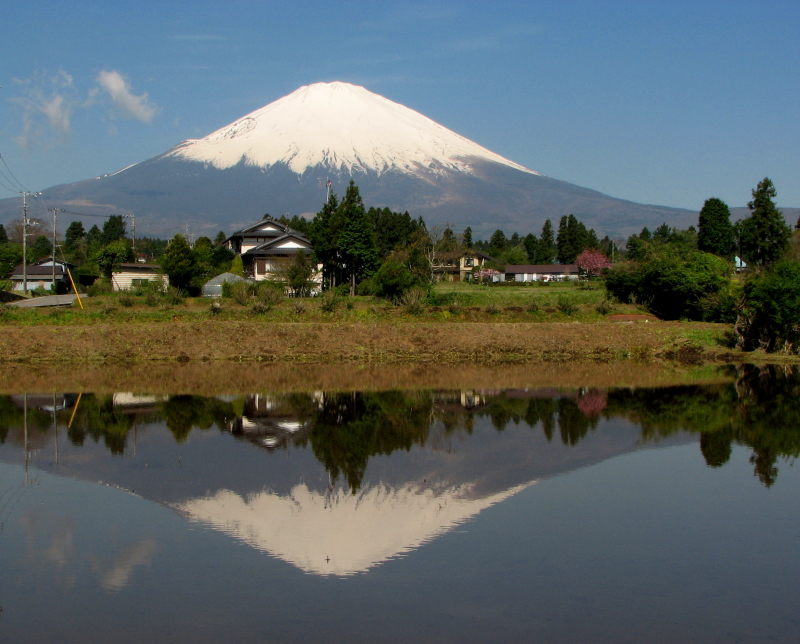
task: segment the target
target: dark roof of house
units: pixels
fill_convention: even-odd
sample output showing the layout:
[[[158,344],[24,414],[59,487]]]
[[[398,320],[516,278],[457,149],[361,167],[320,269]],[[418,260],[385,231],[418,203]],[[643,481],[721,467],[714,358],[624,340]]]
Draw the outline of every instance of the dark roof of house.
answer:
[[[134,269],[138,268],[152,270],[160,270],[161,266],[157,264],[135,263],[120,263],[119,266],[120,269],[124,268],[127,269]]]
[[[277,238],[253,248],[247,250],[243,254],[247,255],[262,254],[290,254],[295,253],[298,249],[290,248],[280,248],[279,243],[287,239],[293,239],[305,245],[310,249],[311,245],[307,239],[299,233],[292,231]]]
[[[259,230],[257,229],[265,223],[271,223],[280,230],[276,231],[278,235],[295,233],[293,234],[304,237],[301,233],[278,221],[271,217],[265,217],[265,218],[253,224],[231,234],[223,243],[228,241],[235,237],[248,235],[257,236],[268,236],[271,231]]]
[[[573,264],[564,265],[562,264],[550,264],[548,265],[506,265],[505,269],[505,273],[517,274],[521,273],[530,274],[553,274],[578,273],[578,266]]]
[[[27,275],[30,279],[35,276],[48,276],[52,277],[53,271],[53,266],[41,266],[34,264],[27,266]],[[10,274],[12,276],[23,276],[23,265],[17,265]],[[61,264],[56,264],[55,269],[55,273],[58,278],[66,274]]]

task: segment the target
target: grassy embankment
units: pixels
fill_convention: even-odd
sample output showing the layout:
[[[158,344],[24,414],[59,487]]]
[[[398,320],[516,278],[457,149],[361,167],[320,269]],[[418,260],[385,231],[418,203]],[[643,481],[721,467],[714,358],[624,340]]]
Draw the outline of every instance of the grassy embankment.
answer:
[[[126,364],[149,361],[231,360],[242,361],[312,363],[351,361],[366,363],[445,363],[464,362],[497,363],[580,359],[661,358],[694,361],[731,352],[721,345],[727,325],[682,322],[610,323],[607,314],[643,314],[637,306],[613,304],[610,311],[601,306],[607,295],[600,284],[589,290],[575,283],[540,285],[483,287],[461,283],[437,284],[435,305],[425,305],[414,310],[367,298],[344,298],[333,311],[324,311],[322,299],[284,299],[267,310],[222,299],[220,312],[211,312],[210,300],[199,298],[180,301],[163,298],[110,295],[85,300],[85,309],[3,309],[0,324],[0,362],[25,364],[69,362]]]

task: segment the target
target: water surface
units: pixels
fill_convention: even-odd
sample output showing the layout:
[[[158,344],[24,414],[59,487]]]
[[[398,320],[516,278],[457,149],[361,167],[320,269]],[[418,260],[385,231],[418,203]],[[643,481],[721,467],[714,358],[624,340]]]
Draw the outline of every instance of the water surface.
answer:
[[[800,380],[794,369],[742,367],[725,371],[728,383],[654,388],[608,388],[269,392],[215,396],[30,392],[0,397],[0,640],[12,642],[82,642],[419,641],[658,642],[797,641],[800,636],[800,520],[797,513],[800,482],[794,462],[800,450],[800,423],[796,403]]]

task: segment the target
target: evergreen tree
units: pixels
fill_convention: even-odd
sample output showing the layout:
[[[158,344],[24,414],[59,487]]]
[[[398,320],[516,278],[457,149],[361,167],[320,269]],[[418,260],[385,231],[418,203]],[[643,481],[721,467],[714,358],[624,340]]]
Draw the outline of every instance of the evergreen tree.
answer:
[[[743,253],[748,262],[763,265],[770,264],[778,260],[783,254],[787,247],[791,231],[785,223],[782,212],[777,209],[773,200],[776,195],[775,187],[769,178],[764,178],[752,192],[753,200],[747,203],[752,215],[741,223],[740,232],[740,245]]]
[[[439,250],[442,252],[452,252],[458,249],[458,242],[453,231],[449,226],[443,232],[442,239],[439,245]]]
[[[523,244],[527,253],[527,259],[530,264],[538,264],[538,259],[539,245],[537,237],[530,232],[523,240]]]
[[[339,238],[343,224],[342,214],[339,207],[339,203],[336,194],[331,192],[328,200],[314,218],[311,224],[308,236],[313,247],[317,260],[323,267],[323,280],[330,288],[335,287],[341,273],[340,266]]]
[[[111,215],[104,224],[101,237],[101,241],[103,245],[106,245],[121,238],[125,237],[126,231],[126,225],[122,215]]]
[[[346,268],[350,279],[350,293],[354,296],[356,283],[368,276],[377,268],[378,256],[368,218],[358,188],[352,179],[339,208],[343,222],[343,225],[338,244],[342,261]]]
[[[370,208],[368,212],[368,217],[372,221],[376,244],[380,258],[385,258],[394,250],[406,247],[413,243],[414,237],[420,233],[421,229],[419,223],[411,218],[408,212],[400,213],[394,212],[387,208],[380,209]]]
[[[241,255],[237,254],[232,260],[230,265],[229,272],[242,278],[244,275],[243,261]]]
[[[721,257],[728,258],[732,255],[734,248],[734,230],[730,220],[730,210],[726,203],[717,198],[708,198],[699,214],[697,244],[699,250],[711,253]]]
[[[640,239],[644,241],[648,242],[652,240],[652,236],[651,233],[647,227],[644,227],[641,232],[639,236]]]
[[[662,244],[670,242],[671,229],[666,223],[662,223],[656,230],[653,234],[653,240],[655,243]]]
[[[583,223],[579,222],[571,213],[568,217],[562,217],[560,222],[558,234],[556,239],[557,253],[558,261],[563,264],[572,264],[581,251],[585,249],[588,245],[590,240],[590,236]]]
[[[85,237],[87,243],[87,247],[92,251],[97,249],[97,247],[101,244],[101,240],[102,234],[100,230],[97,225],[93,225],[87,233]]]
[[[83,240],[86,235],[82,222],[78,221],[72,221],[68,227],[65,234],[65,250],[69,252],[73,251],[81,240]]]
[[[214,244],[217,246],[221,246],[227,238],[227,237],[223,231],[219,231],[214,240]]]
[[[498,257],[507,249],[508,243],[505,235],[502,230],[497,229],[492,235],[489,242],[489,254],[494,257]]]
[[[53,246],[49,239],[46,236],[42,235],[35,239],[34,243],[28,248],[28,261],[36,261],[52,255],[53,250]]]
[[[194,278],[197,272],[197,264],[195,255],[184,237],[180,234],[176,234],[167,248],[161,259],[161,265],[168,276],[171,285],[184,291],[188,289],[192,279]]]
[[[473,246],[472,231],[471,227],[467,227],[464,231],[463,236],[463,246],[466,248],[472,248]]]
[[[5,229],[3,225],[1,223],[0,226],[0,245],[7,244],[9,240]]]
[[[515,231],[509,241],[509,245],[513,247],[514,246],[518,246],[522,241],[519,234]]]
[[[113,272],[118,269],[121,263],[128,262],[133,259],[133,254],[127,240],[118,239],[103,247],[94,257],[102,275],[110,280]]]
[[[539,239],[537,257],[537,261],[534,263],[551,264],[553,261],[557,251],[555,241],[554,231],[551,220],[547,219],[544,224]]]

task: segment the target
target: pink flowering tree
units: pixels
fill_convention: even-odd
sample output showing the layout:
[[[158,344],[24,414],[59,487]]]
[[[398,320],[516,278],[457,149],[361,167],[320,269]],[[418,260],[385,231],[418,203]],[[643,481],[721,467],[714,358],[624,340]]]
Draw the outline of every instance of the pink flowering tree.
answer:
[[[587,279],[600,275],[603,269],[607,268],[611,268],[612,265],[607,256],[597,249],[585,249],[576,258],[575,263],[585,275]]]
[[[477,279],[481,282],[487,283],[491,283],[494,277],[500,275],[500,271],[490,268],[486,268],[479,270],[475,271],[473,275]]]

